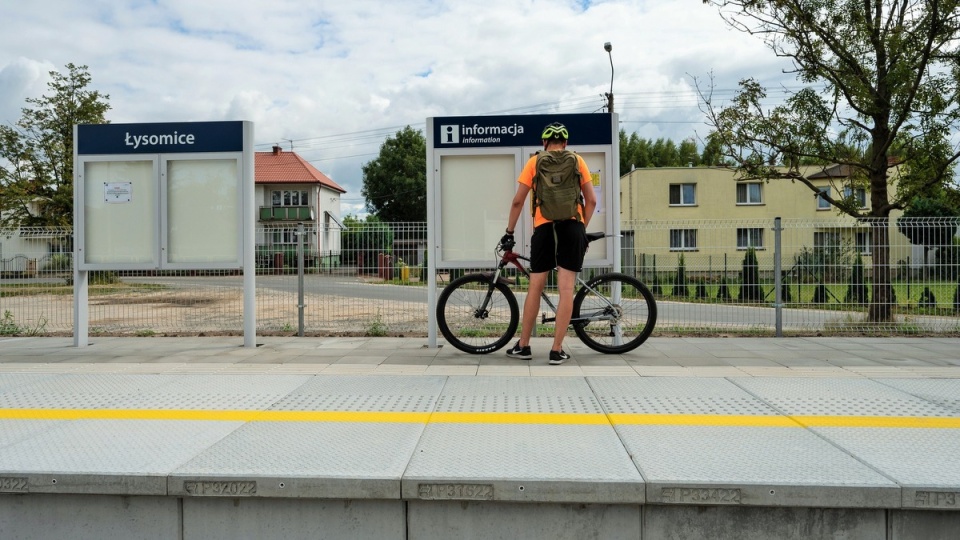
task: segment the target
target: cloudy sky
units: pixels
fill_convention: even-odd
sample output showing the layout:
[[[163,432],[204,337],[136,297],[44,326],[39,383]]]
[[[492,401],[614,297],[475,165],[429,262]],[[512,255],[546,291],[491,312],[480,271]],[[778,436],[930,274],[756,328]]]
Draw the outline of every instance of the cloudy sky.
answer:
[[[750,76],[770,85],[799,86],[783,69],[788,66],[755,38],[728,29],[714,9],[697,0],[87,0],[41,0],[22,2],[3,0],[4,31],[0,35],[0,123],[16,123],[27,98],[47,94],[48,72],[71,63],[88,66],[93,88],[109,95],[108,120],[114,123],[235,120],[254,121],[257,150],[267,150],[276,143],[296,151],[345,188],[342,213],[362,213],[362,165],[375,158],[383,140],[408,124],[421,130],[430,116],[505,114],[591,113],[602,110],[611,82],[611,64],[602,44],[612,42],[614,104],[625,130],[645,138],[667,137],[677,141],[707,134],[703,113],[699,110],[694,78],[707,85],[712,74],[716,98],[730,97],[739,80]]]

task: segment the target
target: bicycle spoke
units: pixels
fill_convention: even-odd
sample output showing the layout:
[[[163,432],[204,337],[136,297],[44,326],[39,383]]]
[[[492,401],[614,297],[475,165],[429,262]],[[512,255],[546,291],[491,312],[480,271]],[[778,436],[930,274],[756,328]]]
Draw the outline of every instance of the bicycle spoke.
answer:
[[[609,274],[592,280],[589,285],[578,292],[574,305],[575,317],[582,319],[574,323],[574,330],[584,343],[596,350],[607,353],[618,353],[632,350],[646,339],[652,330],[656,319],[656,308],[652,296],[640,282],[628,276],[617,274]],[[615,291],[619,291],[619,301],[613,301],[616,296]]]
[[[505,286],[499,285],[492,290],[488,299],[489,284],[481,275],[471,275],[454,282],[442,293],[438,303],[438,326],[450,344],[464,351],[474,353],[484,353],[499,349],[514,335],[518,321],[518,309],[515,299]]]

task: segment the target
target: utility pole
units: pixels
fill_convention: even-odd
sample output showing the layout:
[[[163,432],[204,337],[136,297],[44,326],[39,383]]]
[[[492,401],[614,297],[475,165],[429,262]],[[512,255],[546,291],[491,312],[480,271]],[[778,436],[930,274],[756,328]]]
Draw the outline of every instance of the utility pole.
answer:
[[[606,42],[604,45],[604,50],[607,52],[610,59],[611,71],[611,75],[610,92],[605,94],[607,101],[607,108],[609,113],[613,113],[614,111],[613,77],[614,77],[614,68],[612,60],[612,46],[611,42]]]

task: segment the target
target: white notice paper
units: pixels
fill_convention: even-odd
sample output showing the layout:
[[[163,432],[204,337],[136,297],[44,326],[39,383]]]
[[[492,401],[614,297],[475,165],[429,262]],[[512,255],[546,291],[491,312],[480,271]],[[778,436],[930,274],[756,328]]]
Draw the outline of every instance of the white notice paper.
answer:
[[[129,203],[132,199],[132,182],[104,182],[104,203]]]

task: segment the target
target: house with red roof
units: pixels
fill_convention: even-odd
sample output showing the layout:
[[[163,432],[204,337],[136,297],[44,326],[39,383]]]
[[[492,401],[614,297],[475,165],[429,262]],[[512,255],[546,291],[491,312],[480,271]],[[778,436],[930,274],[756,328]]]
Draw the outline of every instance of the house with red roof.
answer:
[[[258,211],[257,220],[257,251],[273,252],[292,250],[297,246],[296,230],[299,223],[303,223],[308,230],[316,231],[316,234],[308,234],[304,241],[305,253],[318,254],[321,258],[339,255],[341,229],[340,196],[347,191],[294,152],[285,152],[278,146],[274,146],[270,152],[255,152],[255,200]]]

